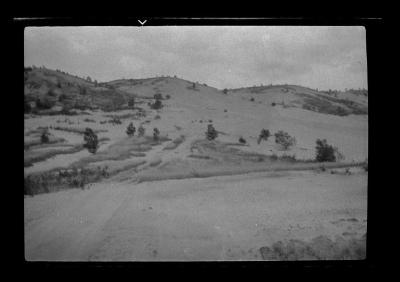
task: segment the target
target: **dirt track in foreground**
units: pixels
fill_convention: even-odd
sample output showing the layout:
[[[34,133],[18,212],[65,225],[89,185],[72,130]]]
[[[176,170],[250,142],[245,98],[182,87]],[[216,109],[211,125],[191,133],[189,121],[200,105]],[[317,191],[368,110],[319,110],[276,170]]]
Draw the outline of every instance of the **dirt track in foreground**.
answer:
[[[320,235],[332,238],[337,235],[345,238],[360,237],[366,232],[367,218],[367,173],[360,173],[349,175],[332,175],[327,173],[303,172],[275,172],[196,179],[172,180],[158,182],[147,182],[134,185],[127,183],[104,183],[96,185],[87,190],[71,190],[25,198],[25,256],[27,260],[72,260],[76,261],[103,260],[261,260],[259,249],[264,246],[271,245],[279,240],[291,239],[308,240]]]

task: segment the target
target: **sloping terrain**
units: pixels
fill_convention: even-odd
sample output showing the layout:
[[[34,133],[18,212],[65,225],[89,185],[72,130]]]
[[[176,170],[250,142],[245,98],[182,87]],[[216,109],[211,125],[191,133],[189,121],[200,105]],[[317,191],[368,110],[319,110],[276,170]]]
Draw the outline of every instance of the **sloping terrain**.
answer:
[[[322,258],[357,259],[364,256],[365,246],[363,237],[366,227],[366,194],[367,172],[358,168],[368,157],[368,95],[363,92],[344,92],[326,93],[295,85],[281,85],[236,89],[226,91],[174,77],[160,77],[144,79],[124,79],[103,83],[94,82],[57,71],[36,68],[25,70],[25,101],[30,105],[26,108],[24,133],[25,195],[25,210],[26,258],[30,260],[148,260],[280,259],[297,258],[307,249],[306,255],[315,259]],[[322,164],[315,161],[316,139],[325,139],[344,155],[344,161]],[[83,132],[90,127],[98,136],[100,143],[96,155],[83,148]],[[297,143],[286,149],[277,144],[274,134],[281,130],[296,138]],[[145,129],[145,136],[127,136],[126,129],[131,122],[137,129],[141,124]],[[209,123],[214,126],[218,134],[214,141],[208,141],[205,134]],[[259,143],[258,137],[262,129],[268,129],[272,135]],[[337,246],[335,254],[317,251],[330,245]],[[160,96],[162,108],[154,109],[154,95]],[[40,136],[46,129],[50,135],[49,142],[43,143]],[[153,128],[160,130],[159,140],[153,140]],[[356,217],[357,222],[340,221]],[[134,97],[134,105],[127,104]],[[294,248],[294,255],[287,254]]]
[[[25,88],[25,101],[37,108],[35,112],[37,113],[41,110],[50,109],[57,106],[70,109],[75,108],[81,109],[99,107],[97,108],[110,109],[119,107],[127,102],[127,97],[126,93],[113,89],[105,84],[100,84],[59,71],[52,70],[45,68],[25,68],[24,74]]]

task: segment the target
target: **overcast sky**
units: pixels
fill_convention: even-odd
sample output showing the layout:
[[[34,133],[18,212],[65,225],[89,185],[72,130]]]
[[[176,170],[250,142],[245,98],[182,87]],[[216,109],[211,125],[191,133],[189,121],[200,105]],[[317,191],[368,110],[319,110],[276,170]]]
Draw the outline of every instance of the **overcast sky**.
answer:
[[[65,71],[80,76],[89,76],[100,81],[108,81],[121,78],[143,78],[164,75],[177,76],[188,80],[201,82],[219,88],[233,88],[264,84],[275,84],[282,83],[295,84],[322,89],[367,88],[366,36],[364,27],[304,27],[222,26],[216,27],[208,26],[194,27],[171,26],[169,27],[30,27],[25,29],[25,66],[36,65]]]

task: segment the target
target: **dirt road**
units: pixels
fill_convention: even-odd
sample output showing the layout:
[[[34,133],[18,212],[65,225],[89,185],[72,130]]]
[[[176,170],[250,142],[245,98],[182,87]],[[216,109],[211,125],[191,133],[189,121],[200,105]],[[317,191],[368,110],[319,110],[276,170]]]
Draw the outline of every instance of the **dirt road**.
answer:
[[[299,239],[306,240],[319,235],[333,237],[337,235],[347,237],[360,236],[366,232],[367,220],[367,174],[363,172],[346,175],[298,171],[296,172],[254,173],[243,175],[214,177],[201,179],[170,180],[137,184],[127,183],[105,183],[97,184],[85,190],[72,190],[40,195],[30,198],[25,198],[25,256],[27,260],[61,261],[160,260],[260,260],[259,248],[282,239]]]

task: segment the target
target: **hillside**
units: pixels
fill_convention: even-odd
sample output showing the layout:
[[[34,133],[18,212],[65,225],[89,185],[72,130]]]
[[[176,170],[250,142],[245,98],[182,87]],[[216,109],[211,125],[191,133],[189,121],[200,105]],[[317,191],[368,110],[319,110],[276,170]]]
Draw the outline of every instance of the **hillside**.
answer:
[[[368,101],[367,95],[349,92],[326,93],[295,85],[280,85],[224,90],[174,77],[159,77],[143,79],[121,79],[100,84],[58,71],[34,68],[25,70],[24,171],[24,194],[25,258],[29,260],[62,261],[196,260],[365,259],[367,216]],[[344,155],[331,162],[316,161],[316,139],[325,139]],[[99,144],[96,153],[90,153],[84,146],[86,128],[91,128],[98,138]],[[275,134],[282,130],[297,140],[292,146],[285,148],[278,144]],[[206,140],[206,133],[208,125],[213,125],[217,133],[216,140]],[[257,141],[261,129],[268,129],[272,134],[267,140]],[[162,107],[154,109],[154,95],[159,95]],[[133,136],[126,135],[129,123],[137,128]],[[143,126],[145,133],[138,137],[138,126]],[[160,137],[154,138],[154,128],[160,130]],[[46,131],[49,135],[47,142],[41,139]]]
[[[25,95],[25,102],[28,103],[35,113],[39,113],[43,110],[49,110],[54,107],[60,107],[66,109],[72,109],[101,108],[105,110],[115,109],[121,107],[126,103],[128,98],[127,94],[113,88],[108,85],[90,81],[59,71],[52,70],[44,68],[25,68],[24,73]]]
[[[334,92],[323,92],[300,86],[294,85],[272,85],[268,86],[264,86],[232,89],[228,92],[247,100],[254,99],[254,102],[272,105],[281,105],[285,107],[294,107],[326,114],[329,114],[343,116],[351,114],[368,114],[368,96],[357,93],[336,91]]]

